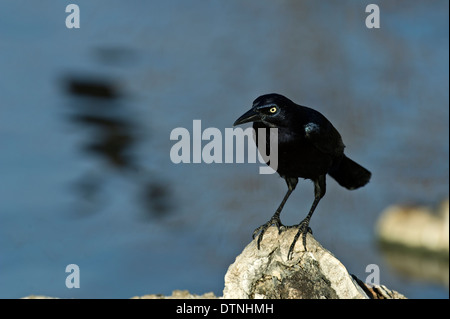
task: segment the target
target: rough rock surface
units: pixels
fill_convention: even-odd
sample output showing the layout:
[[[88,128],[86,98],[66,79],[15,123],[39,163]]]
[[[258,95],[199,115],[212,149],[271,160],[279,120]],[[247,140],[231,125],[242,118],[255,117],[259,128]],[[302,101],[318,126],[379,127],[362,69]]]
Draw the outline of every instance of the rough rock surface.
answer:
[[[405,298],[400,294],[391,291],[384,286],[376,287],[369,287],[355,277],[350,275],[342,263],[316,241],[312,235],[308,234],[307,239],[307,251],[304,251],[301,239],[297,242],[292,259],[287,259],[288,251],[297,230],[292,229],[279,234],[275,227],[270,227],[265,233],[259,251],[255,239],[248,245],[229,268],[225,276],[225,285],[223,298],[246,298],[321,299],[337,298],[342,299],[364,299],[381,297],[386,298]]]
[[[174,290],[171,296],[166,296],[159,294],[151,294],[140,296],[136,296],[130,299],[215,299],[219,298],[215,296],[214,293],[210,292],[200,295],[191,294],[188,290]]]

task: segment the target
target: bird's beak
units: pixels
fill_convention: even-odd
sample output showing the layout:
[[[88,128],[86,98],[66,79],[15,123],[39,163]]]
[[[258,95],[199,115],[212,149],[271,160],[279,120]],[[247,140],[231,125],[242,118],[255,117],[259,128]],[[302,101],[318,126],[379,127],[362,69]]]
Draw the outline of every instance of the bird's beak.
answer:
[[[260,115],[252,109],[250,109],[250,110],[237,119],[234,123],[233,126],[235,126],[246,123],[251,122],[256,122],[261,121]]]

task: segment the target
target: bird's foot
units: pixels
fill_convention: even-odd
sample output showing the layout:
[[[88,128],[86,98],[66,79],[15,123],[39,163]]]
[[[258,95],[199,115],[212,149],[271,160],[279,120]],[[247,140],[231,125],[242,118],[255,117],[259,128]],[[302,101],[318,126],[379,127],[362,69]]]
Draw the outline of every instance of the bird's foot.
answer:
[[[308,233],[312,234],[312,230],[309,226],[309,219],[305,218],[303,221],[296,225],[290,226],[284,226],[285,229],[293,228],[297,228],[298,230],[290,247],[288,253],[288,260],[292,258],[292,256],[294,249],[296,243],[301,234],[302,236],[302,241],[305,251],[307,251],[306,244],[306,237]]]
[[[258,249],[260,249],[260,244],[264,235],[265,231],[271,226],[274,225],[278,228],[279,234],[286,228],[281,222],[279,217],[275,216],[273,216],[269,221],[255,229],[252,235],[253,240],[258,234],[257,245]]]

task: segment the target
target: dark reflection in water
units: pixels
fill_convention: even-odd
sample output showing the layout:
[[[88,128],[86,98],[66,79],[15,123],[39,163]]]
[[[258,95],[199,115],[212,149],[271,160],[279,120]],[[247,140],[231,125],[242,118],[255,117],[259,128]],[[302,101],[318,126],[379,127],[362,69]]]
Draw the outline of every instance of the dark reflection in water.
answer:
[[[66,91],[72,99],[72,113],[67,117],[79,130],[91,132],[81,146],[81,150],[88,156],[94,156],[107,163],[109,168],[113,168],[113,172],[120,174],[124,177],[132,180],[132,184],[137,184],[139,189],[136,197],[142,206],[146,216],[159,218],[171,211],[173,205],[169,202],[170,194],[170,189],[154,172],[150,174],[139,164],[139,160],[136,156],[135,147],[139,140],[139,125],[126,115],[126,100],[113,82],[108,79],[99,78],[95,79],[89,76],[67,76],[66,81]],[[111,171],[105,171],[105,167],[99,164],[95,171],[85,172],[75,183],[74,189],[78,197],[90,205],[89,211],[99,210],[100,206],[108,204],[107,199],[101,199],[102,188],[106,186],[111,175]]]
[[[100,79],[96,80],[88,79],[79,79],[73,78],[68,80],[68,92],[76,96],[81,96],[94,97],[104,99],[109,99],[114,100],[118,98],[118,92],[111,82],[109,84],[107,80]]]
[[[171,196],[170,188],[162,182],[158,181],[149,181],[148,183],[142,186],[141,200],[144,205],[145,211],[150,212],[151,216],[158,217],[162,217],[167,213],[171,212],[173,208],[170,200]]]
[[[108,118],[95,115],[78,114],[71,117],[72,121],[83,126],[95,128],[97,133],[96,138],[90,141],[85,145],[84,150],[88,152],[99,156],[105,159],[112,165],[118,168],[127,169],[133,168],[133,159],[129,153],[136,141],[130,130],[129,123],[123,120],[116,118]]]

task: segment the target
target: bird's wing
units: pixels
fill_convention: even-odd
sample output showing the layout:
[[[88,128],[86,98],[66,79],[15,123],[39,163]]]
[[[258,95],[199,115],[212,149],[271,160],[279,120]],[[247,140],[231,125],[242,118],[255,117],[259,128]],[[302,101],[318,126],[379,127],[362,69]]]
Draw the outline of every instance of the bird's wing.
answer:
[[[337,131],[331,124],[327,123],[322,123],[310,122],[304,125],[305,138],[309,141],[318,149],[322,152],[327,154],[334,155],[341,154],[345,147],[343,143],[340,135]]]

